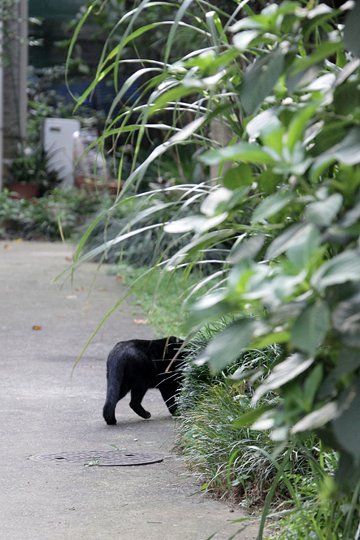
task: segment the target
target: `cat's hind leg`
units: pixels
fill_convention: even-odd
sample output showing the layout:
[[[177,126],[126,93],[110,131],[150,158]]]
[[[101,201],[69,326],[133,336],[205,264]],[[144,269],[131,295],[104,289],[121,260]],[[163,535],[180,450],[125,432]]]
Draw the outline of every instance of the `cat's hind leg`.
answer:
[[[151,413],[147,411],[142,407],[141,402],[147,390],[148,387],[138,384],[131,389],[131,397],[130,406],[136,414],[145,419],[149,419],[151,417]]]
[[[175,385],[171,384],[170,383],[167,387],[166,384],[160,384],[159,387],[158,387],[161,393],[163,399],[169,411],[172,415],[175,415],[177,411],[177,407],[176,394],[177,388]]]
[[[106,400],[103,409],[103,416],[105,420],[108,425],[116,425],[115,409],[118,402],[125,394],[123,391],[121,394],[122,370],[117,368],[115,361],[109,361],[107,368],[107,389]]]

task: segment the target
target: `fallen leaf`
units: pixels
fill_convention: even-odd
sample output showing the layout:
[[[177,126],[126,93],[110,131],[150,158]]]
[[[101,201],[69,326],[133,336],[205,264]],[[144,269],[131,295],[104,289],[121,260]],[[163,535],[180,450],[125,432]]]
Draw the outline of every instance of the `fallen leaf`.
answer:
[[[15,238],[15,243],[22,243],[23,241],[23,239],[21,238],[17,238],[16,240]]]
[[[75,294],[71,295],[67,295],[66,298],[67,299],[76,299],[77,297],[77,295],[73,295]]]
[[[3,249],[8,250],[10,247],[8,244],[4,244]]]
[[[148,324],[148,320],[140,319],[134,319],[133,321],[134,323],[139,325]]]
[[[71,262],[73,261],[73,257],[71,256],[66,256],[65,259],[66,261]]]
[[[32,330],[37,331],[42,330],[42,326],[38,325],[33,325],[32,328]]]
[[[122,282],[124,280],[124,276],[120,275],[117,275],[115,279],[116,279],[116,281]]]

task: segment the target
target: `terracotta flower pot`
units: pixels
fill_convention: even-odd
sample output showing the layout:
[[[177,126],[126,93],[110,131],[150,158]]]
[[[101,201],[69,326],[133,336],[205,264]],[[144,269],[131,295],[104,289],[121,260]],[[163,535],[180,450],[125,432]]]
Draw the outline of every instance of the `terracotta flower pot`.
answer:
[[[13,194],[14,198],[25,199],[31,199],[37,197],[39,194],[39,187],[37,184],[27,183],[15,183],[8,186],[10,190]]]

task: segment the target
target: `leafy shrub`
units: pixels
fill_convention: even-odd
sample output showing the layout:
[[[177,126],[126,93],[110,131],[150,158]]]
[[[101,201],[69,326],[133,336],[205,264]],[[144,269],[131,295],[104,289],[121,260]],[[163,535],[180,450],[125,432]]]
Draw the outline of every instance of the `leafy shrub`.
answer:
[[[65,190],[61,189],[56,189],[42,198],[29,200],[12,198],[9,191],[5,190],[0,193],[0,236],[5,239],[22,238],[29,240],[38,239],[44,239],[55,240],[74,235],[89,217],[97,211],[105,202],[95,194],[93,195],[74,189]]]
[[[187,410],[181,419],[180,428],[180,442],[184,456],[189,465],[202,480],[205,488],[221,495],[234,496],[237,500],[244,495],[250,503],[257,503],[263,499],[273,479],[275,468],[270,457],[275,445],[264,432],[256,433],[246,428],[239,431],[233,428],[233,422],[243,413],[249,409],[250,401],[247,396],[239,392],[239,388],[224,381],[211,385],[199,386],[196,407]],[[268,456],[264,456],[263,451],[267,452]]]
[[[162,126],[164,140],[154,148],[143,162],[135,166],[125,182],[125,190],[140,184],[149,166],[172,148],[195,144],[195,155],[209,171],[209,181],[191,216],[191,196],[183,203],[188,213],[185,218],[176,214],[164,230],[173,236],[191,232],[191,238],[168,261],[168,269],[201,259],[206,249],[215,249],[226,241],[227,257],[214,278],[211,292],[202,296],[192,307],[189,329],[193,331],[210,321],[225,317],[233,321],[207,345],[200,358],[219,372],[235,360],[242,351],[264,349],[271,345],[281,346],[285,357],[273,366],[265,380],[259,377],[251,403],[254,407],[271,392],[278,394],[275,406],[265,412],[262,406],[244,415],[243,427],[270,428],[272,440],[291,447],[307,433],[317,434],[323,443],[340,452],[336,479],[341,489],[347,491],[349,504],[353,507],[359,502],[360,462],[359,430],[355,429],[360,403],[359,362],[359,276],[360,270],[359,237],[360,144],[358,87],[360,82],[358,31],[360,24],[360,3],[345,2],[338,10],[318,2],[289,1],[270,3],[261,10],[254,11],[250,2],[232,5],[225,11],[200,0],[194,4],[206,10],[205,17],[197,17],[194,35],[201,31],[208,44],[172,62],[169,53],[176,33],[193,7],[191,2],[181,3],[166,42],[164,62],[150,66],[145,80],[142,64],[132,78],[143,82],[143,92],[132,111],[123,111],[110,121],[103,138],[129,136],[138,150],[157,117],[167,111],[172,113],[172,125]],[[122,56],[123,47],[149,32],[148,28],[136,26],[138,14],[154,5],[145,1],[132,14],[123,37],[113,50],[105,53],[97,72],[96,80],[113,70],[115,74],[126,59]],[[212,137],[210,129],[216,122],[223,127],[224,137]],[[138,116],[135,126],[133,120],[134,108]],[[353,488],[358,496],[354,500],[351,495]]]
[[[262,501],[273,479],[276,469],[271,455],[276,445],[265,432],[254,433],[248,427],[236,429],[236,420],[250,409],[252,388],[248,381],[236,382],[230,380],[231,376],[239,371],[250,374],[261,365],[265,373],[279,357],[279,350],[272,348],[267,351],[250,351],[239,358],[220,372],[211,372],[207,364],[197,365],[196,360],[209,342],[227,326],[228,321],[224,320],[217,323],[210,324],[199,330],[186,346],[187,359],[184,380],[178,400],[180,412],[179,430],[181,447],[190,466],[202,479],[206,488],[221,495],[225,494],[237,499],[244,495],[250,505]],[[269,401],[277,399],[274,395]]]
[[[235,360],[221,371],[211,371],[207,363],[198,364],[197,360],[205,350],[208,344],[214,337],[222,332],[228,326],[229,322],[224,318],[222,321],[207,324],[194,335],[186,345],[186,351],[188,363],[182,388],[179,398],[179,404],[183,414],[187,414],[187,410],[195,407],[198,400],[209,387],[219,383],[223,383],[227,378],[234,380],[239,380],[242,373],[242,380],[240,384],[243,393],[249,398],[253,395],[253,386],[251,382],[251,376],[261,368],[264,377],[268,373],[272,365],[278,361],[281,353],[280,348],[272,346],[264,350],[254,350],[248,351],[241,355]]]

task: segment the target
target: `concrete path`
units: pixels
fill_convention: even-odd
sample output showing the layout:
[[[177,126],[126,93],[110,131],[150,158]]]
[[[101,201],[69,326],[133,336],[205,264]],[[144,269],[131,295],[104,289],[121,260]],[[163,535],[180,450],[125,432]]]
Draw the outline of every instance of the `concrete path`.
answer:
[[[1,540],[114,540],[204,540],[214,533],[216,540],[227,539],[240,528],[231,521],[241,515],[236,511],[232,513],[226,505],[198,493],[198,487],[183,465],[181,458],[174,453],[174,423],[156,390],[149,392],[143,403],[152,413],[151,421],[143,421],[129,409],[126,397],[117,407],[118,425],[110,428],[104,423],[101,414],[105,393],[105,362],[108,351],[118,340],[136,337],[152,338],[151,329],[142,323],[142,316],[129,304],[123,305],[99,332],[72,376],[75,358],[103,315],[119,297],[122,291],[121,284],[103,269],[95,275],[96,265],[86,264],[77,272],[73,286],[68,282],[62,287],[53,284],[52,279],[66,267],[71,259],[71,248],[60,244],[12,242],[0,242],[0,535]],[[33,457],[65,452],[109,451],[114,449],[164,455],[164,461],[153,465],[126,467],[99,467],[61,461],[35,461]],[[243,540],[256,538],[256,526],[250,526],[235,538]]]

